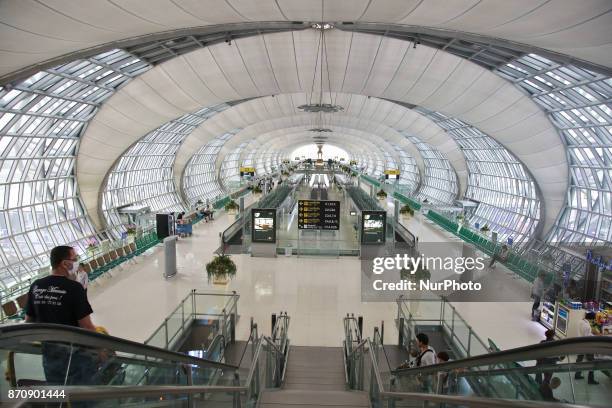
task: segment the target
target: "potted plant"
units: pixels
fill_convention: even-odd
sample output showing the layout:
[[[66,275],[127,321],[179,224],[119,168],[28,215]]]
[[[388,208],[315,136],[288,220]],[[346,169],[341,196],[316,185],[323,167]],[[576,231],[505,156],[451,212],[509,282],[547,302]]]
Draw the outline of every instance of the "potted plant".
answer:
[[[259,185],[255,185],[254,187],[253,185],[251,192],[252,190],[252,194],[261,194],[262,192],[262,190],[260,186]]]
[[[239,208],[239,206],[234,200],[230,200],[225,206],[225,209],[228,214],[236,214]]]
[[[206,264],[206,268],[208,280],[210,283],[211,281],[215,284],[226,284],[229,280],[235,276],[236,272],[236,267],[235,263],[231,260],[230,256],[223,253],[215,256],[213,260]]]
[[[488,234],[490,230],[489,226],[487,225],[489,224],[485,224],[484,226],[480,228],[481,233],[485,234],[483,235],[488,235]]]
[[[86,250],[87,253],[89,258],[91,258],[95,255],[98,248],[97,245],[97,241],[93,240],[88,243]]]
[[[414,211],[409,205],[405,205],[401,207],[399,211],[401,215],[410,216],[414,216]]]
[[[378,191],[376,195],[377,195],[378,199],[381,200],[381,201],[386,199],[387,197],[387,193],[383,190],[379,190],[381,191]]]

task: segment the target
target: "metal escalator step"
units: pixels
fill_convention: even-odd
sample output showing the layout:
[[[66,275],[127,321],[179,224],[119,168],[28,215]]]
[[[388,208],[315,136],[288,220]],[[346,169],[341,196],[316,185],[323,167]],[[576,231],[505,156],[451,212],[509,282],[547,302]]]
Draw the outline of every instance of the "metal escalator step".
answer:
[[[314,392],[310,391],[290,390],[280,390],[278,391],[267,391],[263,392],[259,403],[259,408],[275,408],[288,406],[292,408],[311,407],[315,406],[322,407],[370,407],[367,393],[363,392],[349,391],[318,391]]]

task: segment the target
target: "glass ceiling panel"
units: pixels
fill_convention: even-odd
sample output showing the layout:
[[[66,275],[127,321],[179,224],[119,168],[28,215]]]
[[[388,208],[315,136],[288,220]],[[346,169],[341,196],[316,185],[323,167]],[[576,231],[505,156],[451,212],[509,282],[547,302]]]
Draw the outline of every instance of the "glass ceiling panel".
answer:
[[[546,111],[566,143],[570,168],[570,182],[567,205],[547,239],[552,245],[565,244],[602,245],[612,243],[612,213],[611,209],[612,195],[612,107],[610,101],[612,94],[612,79],[572,65],[561,65],[535,54],[529,54],[499,68],[497,73],[511,80],[530,94],[534,101]]]
[[[183,189],[188,203],[191,207],[199,200],[203,201],[210,200],[210,202],[221,197],[227,193],[220,184],[215,168],[217,155],[227,140],[242,129],[235,129],[210,141],[199,149],[199,150],[190,160],[185,169],[183,180]]]
[[[119,214],[118,208],[134,204],[150,207],[151,213],[184,211],[183,203],[175,186],[173,169],[176,153],[184,140],[190,134],[202,123],[211,117],[231,106],[224,103],[215,106],[201,109],[164,124],[144,137],[129,149],[119,160],[109,175],[102,198],[102,209],[108,226],[118,237],[125,228]]]
[[[416,198],[422,201],[427,200],[428,203],[435,205],[451,205],[454,201],[458,193],[458,186],[456,173],[448,160],[443,154],[427,143],[421,141],[418,137],[409,135],[404,132],[400,132],[411,142],[415,145],[423,158],[425,170],[422,180],[422,183],[417,193]]]
[[[475,212],[469,220],[470,224],[488,225],[491,231],[497,232],[500,241],[504,241],[511,236],[515,244],[525,243],[535,231],[539,218],[540,202],[537,197],[535,183],[523,165],[503,146],[491,137],[472,126],[458,119],[446,116],[439,112],[430,111],[419,106],[416,110],[427,116],[448,133],[459,145],[466,159],[469,175],[465,197],[480,203]]]
[[[38,73],[9,88],[0,88],[0,195],[3,201],[0,211],[0,287],[9,287],[35,276],[49,266],[48,251],[56,245],[72,245],[80,253],[84,252],[89,242],[96,235],[78,195],[74,173],[74,168],[79,139],[87,123],[96,113],[101,103],[111,96],[118,87],[123,85],[133,77],[149,69],[150,65],[121,50],[112,50],[87,59],[73,61]]]

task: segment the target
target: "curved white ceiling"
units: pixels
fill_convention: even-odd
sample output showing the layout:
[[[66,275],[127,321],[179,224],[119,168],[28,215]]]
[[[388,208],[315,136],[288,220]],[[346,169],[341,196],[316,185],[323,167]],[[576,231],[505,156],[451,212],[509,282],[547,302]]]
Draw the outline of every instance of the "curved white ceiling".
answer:
[[[434,0],[213,0],[103,0],[84,2],[69,0],[14,0],[0,2],[0,75],[70,53],[119,40],[184,28],[191,28],[234,23],[282,21],[339,21],[370,22],[418,26],[483,35],[544,48],[605,66],[612,67],[612,23],[611,4],[609,0],[454,0],[450,1]]]
[[[369,95],[417,105],[455,117],[475,126],[496,139],[525,164],[542,190],[544,230],[552,226],[565,201],[568,169],[564,144],[549,120],[537,105],[511,83],[471,62],[445,52],[422,46],[414,48],[408,42],[372,35],[331,30],[326,34],[327,54],[323,66],[329,69],[329,77],[324,69],[324,87],[331,85],[332,92]],[[77,166],[77,174],[80,190],[90,214],[95,214],[96,202],[104,177],[118,157],[142,136],[166,122],[204,106],[210,106],[222,102],[283,93],[311,93],[320,31],[304,30],[234,40],[233,45],[219,44],[183,55],[163,63],[134,79],[106,102],[91,122],[82,138]],[[186,162],[182,149],[197,149],[202,145],[187,141],[179,153],[177,165]],[[448,155],[461,155],[452,141],[442,152]],[[426,118],[417,123],[440,130]],[[295,110],[296,103],[278,109]]]

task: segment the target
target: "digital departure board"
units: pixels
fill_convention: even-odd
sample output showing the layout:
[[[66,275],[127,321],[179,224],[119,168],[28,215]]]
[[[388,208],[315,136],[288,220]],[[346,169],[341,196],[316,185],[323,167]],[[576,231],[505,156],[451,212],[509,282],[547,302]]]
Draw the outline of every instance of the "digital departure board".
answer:
[[[276,243],[276,209],[252,209],[252,242],[267,243]]]
[[[362,211],[362,231],[361,240],[362,244],[381,244],[385,243],[386,225],[386,212],[382,211]]]
[[[340,223],[340,201],[299,200],[298,205],[298,229],[305,229],[338,230]]]

